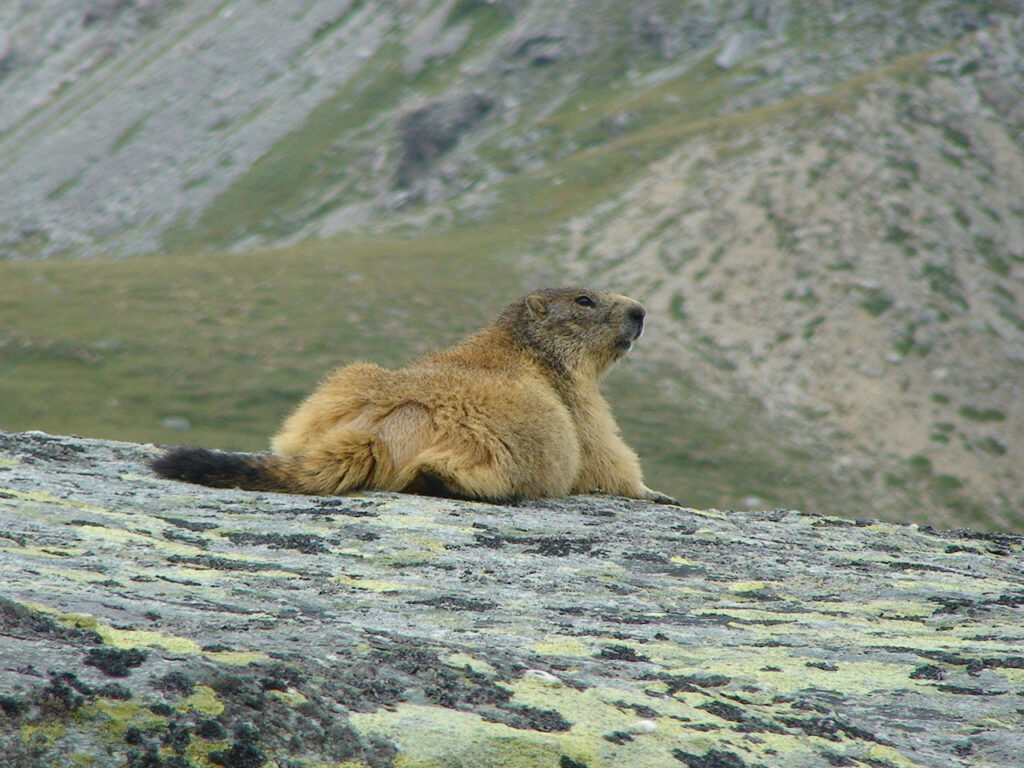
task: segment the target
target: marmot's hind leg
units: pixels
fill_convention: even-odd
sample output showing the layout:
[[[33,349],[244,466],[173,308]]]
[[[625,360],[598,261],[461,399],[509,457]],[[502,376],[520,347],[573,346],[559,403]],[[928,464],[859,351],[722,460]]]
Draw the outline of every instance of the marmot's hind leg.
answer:
[[[418,457],[403,473],[399,481],[401,491],[415,494],[467,500],[476,500],[498,503],[513,501],[519,498],[505,472],[489,463],[483,463],[478,460],[471,461],[452,453],[437,451],[428,451]]]
[[[297,483],[305,493],[338,495],[357,490],[390,488],[389,480],[394,474],[393,463],[387,446],[371,434],[358,432],[331,435],[332,439],[322,441],[292,458],[297,474]]]

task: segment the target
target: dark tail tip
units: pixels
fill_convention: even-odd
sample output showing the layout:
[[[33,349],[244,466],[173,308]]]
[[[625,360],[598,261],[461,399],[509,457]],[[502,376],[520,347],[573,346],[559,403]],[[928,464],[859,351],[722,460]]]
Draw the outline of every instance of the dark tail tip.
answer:
[[[254,490],[281,490],[280,484],[273,479],[263,461],[256,457],[241,454],[190,447],[174,449],[151,461],[150,466],[156,473],[166,478],[220,488],[240,488]]]

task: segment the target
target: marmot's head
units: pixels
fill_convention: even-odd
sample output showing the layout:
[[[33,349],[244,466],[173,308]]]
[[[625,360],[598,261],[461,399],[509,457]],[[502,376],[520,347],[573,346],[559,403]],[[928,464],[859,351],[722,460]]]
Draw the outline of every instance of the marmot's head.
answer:
[[[628,297],[582,288],[558,288],[538,291],[525,297],[509,308],[515,334],[521,342],[536,350],[557,369],[573,372],[579,371],[599,376],[613,363],[627,352],[642,332],[645,314],[643,305]]]

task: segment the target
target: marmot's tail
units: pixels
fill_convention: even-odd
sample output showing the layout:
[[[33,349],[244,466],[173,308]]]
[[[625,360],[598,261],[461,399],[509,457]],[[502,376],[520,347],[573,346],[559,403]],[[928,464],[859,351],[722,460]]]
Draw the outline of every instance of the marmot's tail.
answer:
[[[202,448],[186,447],[174,449],[153,460],[150,465],[156,473],[166,478],[185,481],[218,488],[239,488],[244,490],[301,493],[305,490],[296,482],[290,459],[272,455],[256,455],[207,450]]]

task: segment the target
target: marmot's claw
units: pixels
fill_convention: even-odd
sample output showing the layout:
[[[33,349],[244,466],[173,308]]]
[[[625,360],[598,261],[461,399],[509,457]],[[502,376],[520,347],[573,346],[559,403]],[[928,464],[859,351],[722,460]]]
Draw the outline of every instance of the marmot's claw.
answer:
[[[648,489],[647,501],[648,500],[658,504],[668,505],[681,507],[685,505],[674,498],[653,490]]]

